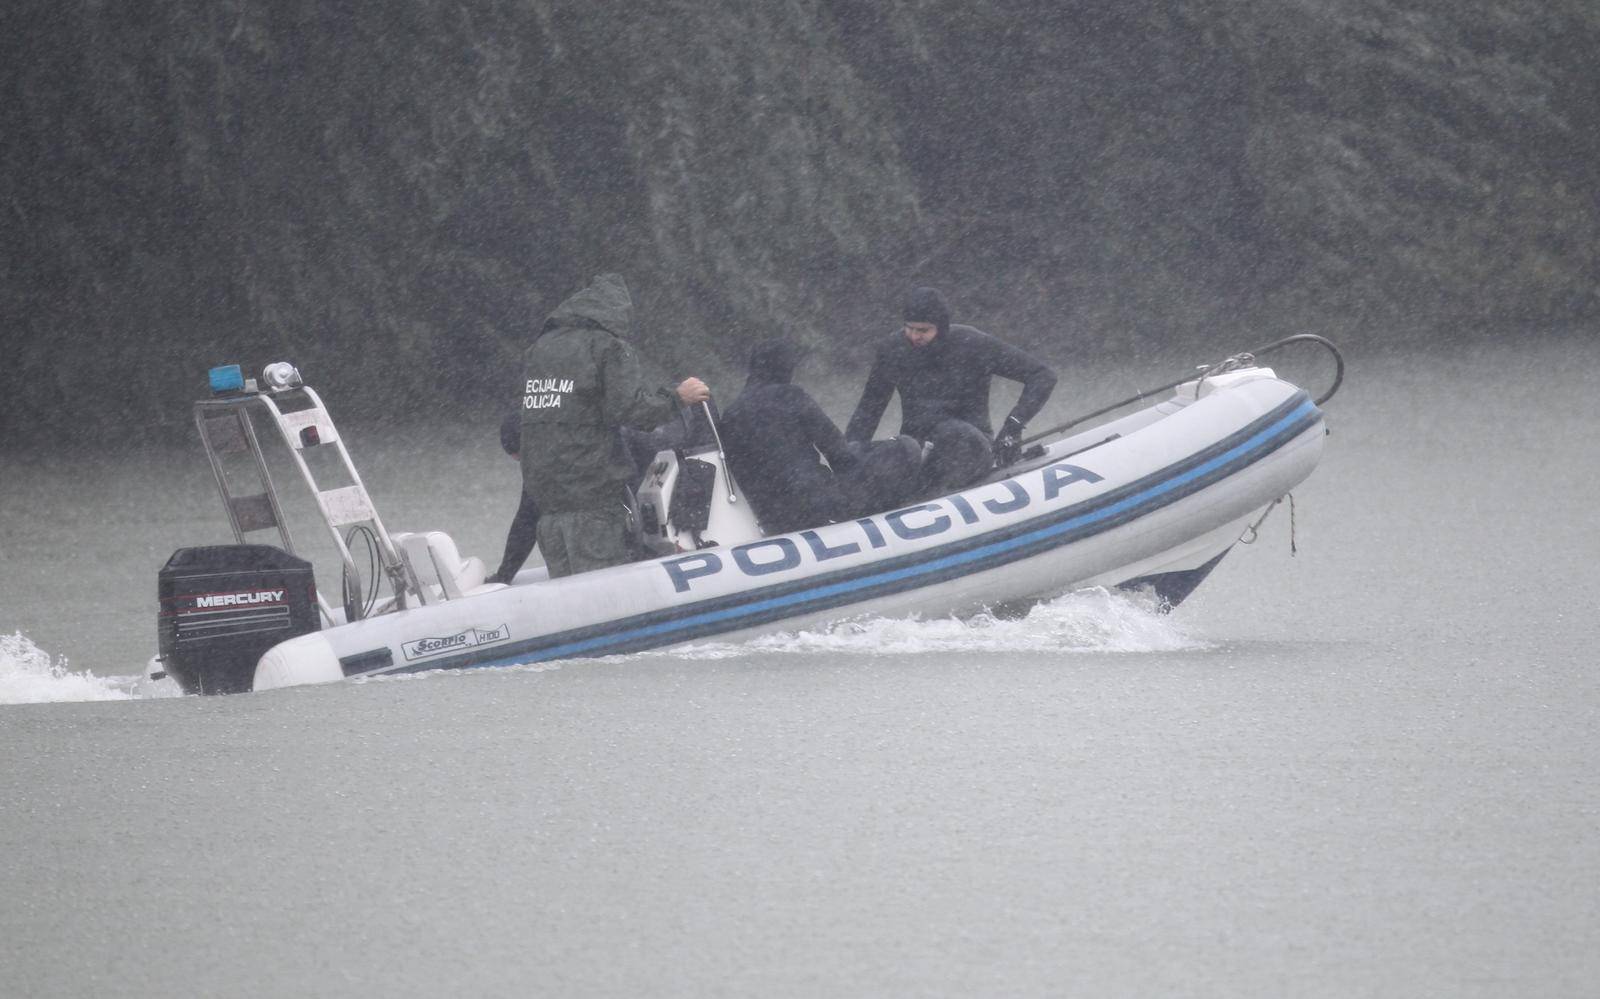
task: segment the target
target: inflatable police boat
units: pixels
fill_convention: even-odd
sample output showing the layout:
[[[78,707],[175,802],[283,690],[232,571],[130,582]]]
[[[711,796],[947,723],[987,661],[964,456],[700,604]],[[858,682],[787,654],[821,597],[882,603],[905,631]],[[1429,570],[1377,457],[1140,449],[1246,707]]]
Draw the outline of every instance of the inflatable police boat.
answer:
[[[1264,513],[1314,470],[1326,433],[1320,405],[1337,389],[1344,365],[1330,343],[1305,334],[1227,360],[1159,389],[1160,401],[1085,430],[1066,431],[1135,401],[1131,399],[1035,437],[1019,462],[970,488],[874,515],[777,536],[764,536],[716,447],[659,452],[637,489],[637,540],[652,558],[551,581],[542,567],[522,570],[510,584],[486,583],[484,562],[463,555],[443,531],[392,533],[384,526],[322,401],[287,362],[268,366],[258,383],[232,365],[212,371],[212,397],[196,402],[194,414],[237,544],[179,549],[159,572],[159,665],[189,692],[227,693],[417,671],[501,666],[630,652],[715,637],[734,641],[764,632],[803,629],[857,616],[935,617],[991,610],[1010,614],[1078,587],[1149,586],[1169,606],[1185,598]],[[297,556],[264,450],[269,443],[286,449],[344,563],[340,600],[331,603],[317,588],[310,563]],[[1332,388],[1317,400],[1257,362],[1254,355],[1301,340],[1329,348],[1340,367]],[[360,544],[368,558],[365,579],[351,550]]]

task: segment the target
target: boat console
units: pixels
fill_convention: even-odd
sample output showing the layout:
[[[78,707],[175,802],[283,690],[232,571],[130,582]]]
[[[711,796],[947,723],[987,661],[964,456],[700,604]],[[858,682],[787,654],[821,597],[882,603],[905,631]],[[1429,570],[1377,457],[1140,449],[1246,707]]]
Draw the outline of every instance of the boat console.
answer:
[[[646,472],[637,493],[639,540],[651,557],[720,546],[730,547],[761,538],[763,534],[751,505],[740,496],[721,450],[713,446],[694,449],[664,450],[658,453]]]

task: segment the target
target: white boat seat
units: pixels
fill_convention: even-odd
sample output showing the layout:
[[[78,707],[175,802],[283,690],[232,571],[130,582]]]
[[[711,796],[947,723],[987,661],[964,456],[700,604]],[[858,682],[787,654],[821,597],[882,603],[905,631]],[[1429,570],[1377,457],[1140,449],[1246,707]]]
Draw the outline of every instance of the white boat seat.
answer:
[[[393,540],[424,589],[434,591],[445,599],[456,599],[476,593],[500,588],[500,584],[485,584],[486,568],[482,560],[474,556],[462,558],[452,538],[443,531],[393,534]]]

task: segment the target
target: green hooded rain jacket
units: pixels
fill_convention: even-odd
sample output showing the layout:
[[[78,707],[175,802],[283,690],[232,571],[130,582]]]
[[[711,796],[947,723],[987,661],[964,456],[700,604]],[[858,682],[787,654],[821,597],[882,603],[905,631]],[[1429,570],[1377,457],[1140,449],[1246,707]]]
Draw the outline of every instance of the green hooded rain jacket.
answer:
[[[648,431],[676,414],[676,388],[645,374],[628,338],[632,335],[632,300],[622,276],[608,272],[561,303],[545,322],[524,355],[525,384],[522,405],[521,460],[525,490],[545,514],[601,509],[621,502],[622,488],[638,477],[619,435],[622,426]]]

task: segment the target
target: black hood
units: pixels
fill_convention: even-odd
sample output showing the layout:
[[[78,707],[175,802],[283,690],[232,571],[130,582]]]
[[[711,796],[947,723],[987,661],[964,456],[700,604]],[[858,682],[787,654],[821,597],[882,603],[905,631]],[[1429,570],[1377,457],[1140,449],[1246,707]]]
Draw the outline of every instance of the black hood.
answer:
[[[753,385],[790,383],[795,369],[805,355],[805,350],[799,343],[789,337],[778,337],[761,342],[750,352],[748,368],[748,384]]]
[[[913,289],[906,297],[903,310],[903,321],[907,323],[929,323],[935,326],[941,336],[948,332],[951,316],[949,306],[943,295],[936,289],[929,287],[919,287]]]
[[[631,297],[623,277],[614,273],[605,273],[598,276],[587,286],[574,293],[562,302],[547,319],[534,338],[556,327],[595,328],[603,329],[622,339],[629,339],[633,331],[633,314]]]

